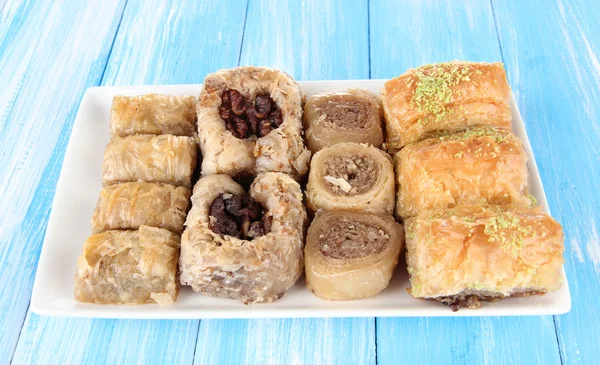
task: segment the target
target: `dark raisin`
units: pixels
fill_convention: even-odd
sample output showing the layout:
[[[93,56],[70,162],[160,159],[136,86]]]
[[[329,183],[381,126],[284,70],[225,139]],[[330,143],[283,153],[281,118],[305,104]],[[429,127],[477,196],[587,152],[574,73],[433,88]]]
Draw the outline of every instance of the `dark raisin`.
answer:
[[[249,130],[247,122],[244,119],[237,117],[234,119],[235,125],[235,129],[237,133],[237,137],[243,139],[248,137],[249,135]]]
[[[240,196],[232,196],[232,197],[226,200],[225,201],[225,207],[227,211],[231,214],[235,216],[240,216],[241,214],[240,212],[243,206],[242,205],[242,197]]]
[[[224,91],[221,97],[222,106],[228,109],[231,108],[231,104],[229,91]]]
[[[262,120],[260,124],[260,126],[259,137],[263,137],[267,135],[271,132],[272,128],[271,123],[267,120]]]
[[[232,115],[231,110],[228,109],[222,106],[220,107],[219,108],[219,114],[221,118],[225,121],[227,121],[230,119]]]
[[[259,120],[256,114],[257,113],[253,108],[247,110],[247,114],[248,123],[252,132],[253,135],[258,135],[259,127]]]
[[[269,120],[273,128],[278,128],[283,122],[283,120],[281,112],[279,109],[276,109],[272,111],[269,116]]]
[[[272,102],[271,98],[267,95],[257,95],[255,99],[255,109],[257,112],[257,117],[261,119],[263,119],[267,117],[271,111],[272,106]]]
[[[231,104],[231,108],[235,115],[240,116],[244,114],[246,110],[246,103],[245,99],[239,92],[235,90],[231,90],[230,93]]]
[[[261,222],[264,228],[264,232],[266,232],[267,233],[271,231],[272,221],[272,216],[269,216],[265,215],[261,218]]]

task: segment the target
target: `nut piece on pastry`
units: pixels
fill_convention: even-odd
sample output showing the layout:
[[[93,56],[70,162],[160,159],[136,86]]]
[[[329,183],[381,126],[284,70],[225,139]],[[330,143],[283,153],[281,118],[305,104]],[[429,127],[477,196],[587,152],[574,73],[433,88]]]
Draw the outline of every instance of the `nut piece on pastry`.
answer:
[[[124,137],[113,137],[107,146],[104,154],[103,169],[103,187],[123,182],[140,181],[174,184],[191,188],[191,181],[193,172],[196,165],[197,151],[197,146],[193,138],[180,136],[166,135],[135,135]]]
[[[561,285],[561,268],[563,264],[564,238],[561,226],[538,207],[534,208],[518,206],[460,206],[452,209],[425,211],[405,221],[408,271],[410,276],[411,294],[416,298],[434,299],[449,306],[456,311],[462,307],[477,308],[481,305],[480,301],[495,300],[516,296],[525,296],[544,293],[558,289]]]
[[[416,215],[421,211],[439,208],[451,208],[461,204],[470,205],[501,205],[514,204],[532,206],[532,197],[529,193],[529,177],[527,167],[527,157],[521,142],[512,132],[488,127],[470,129],[464,132],[432,138],[405,147],[395,155],[398,190],[397,208],[396,213],[405,218]]]
[[[177,264],[179,253],[180,236],[163,229],[145,226],[141,226],[138,230],[112,230],[93,235],[86,240],[82,253],[78,260],[77,272],[75,278],[75,297],[76,301],[103,304],[134,304],[157,303],[161,306],[172,304],[176,300],[179,289],[179,284],[177,278]]]
[[[196,132],[196,98],[191,96],[175,96],[155,94],[146,94],[148,95],[130,96],[117,95],[113,99],[110,122],[111,137],[118,136],[123,137],[128,135],[143,134],[169,134],[181,136],[194,136]]]
[[[489,126],[506,129],[511,129],[510,88],[506,77],[506,73],[502,63],[485,63],[458,61],[434,64],[411,69],[402,75],[386,82],[381,94],[386,122],[387,146],[389,150],[397,150],[408,144],[430,137],[441,131],[459,131],[471,126]]]
[[[303,118],[306,131],[306,140],[309,148],[313,154],[322,149],[338,143],[345,142],[365,143],[380,148],[383,142],[382,120],[383,116],[383,109],[378,96],[366,90],[358,89],[351,89],[341,92],[327,92],[316,94],[309,98],[305,105]]]
[[[245,176],[268,171],[285,172],[298,179],[307,172],[311,154],[306,148],[303,141],[302,116],[303,93],[297,83],[288,75],[280,71],[265,67],[244,66],[231,69],[221,70],[206,76],[197,107],[199,140],[203,156],[202,175],[223,173],[233,176]]]
[[[318,212],[308,231],[305,251],[307,287],[316,295],[327,300],[346,300],[366,298],[377,294],[388,286],[404,243],[403,227],[390,216],[386,215],[357,213],[340,211]]]
[[[92,219],[91,224],[93,233],[114,229],[137,229],[143,225],[167,229],[178,234],[182,234],[191,192],[187,187],[178,187],[168,184],[163,184],[139,182],[129,182],[106,187],[101,191]]]
[[[392,160],[388,154],[372,146],[355,143],[342,143],[323,149],[315,154],[311,162],[311,167],[307,187],[307,207],[313,211],[320,209],[327,210],[344,210],[388,214],[392,214],[395,202],[395,186]]]
[[[303,269],[303,241],[307,217],[302,201],[302,192],[298,183],[286,174],[270,172],[258,175],[250,187],[249,194],[228,175],[220,174],[202,177],[195,186],[192,198],[192,208],[186,221],[186,228],[182,237],[180,264],[180,277],[182,285],[190,285],[193,290],[207,295],[237,299],[247,304],[276,301],[299,279]]]

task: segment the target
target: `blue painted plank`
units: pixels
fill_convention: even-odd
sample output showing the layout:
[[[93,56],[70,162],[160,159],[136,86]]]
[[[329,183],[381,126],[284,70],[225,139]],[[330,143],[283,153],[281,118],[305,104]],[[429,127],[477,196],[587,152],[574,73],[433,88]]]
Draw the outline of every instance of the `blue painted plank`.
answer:
[[[461,59],[480,61],[501,61],[501,54],[495,29],[494,19],[490,3],[476,0],[460,2],[439,0],[420,2],[414,2],[406,0],[393,2],[372,0],[370,4],[371,28],[370,36],[371,52],[371,75],[375,78],[388,78],[401,74],[408,68],[428,63]],[[529,363],[559,364],[560,359],[552,316],[527,318],[429,318],[416,319],[406,318],[377,318],[377,355],[379,364],[396,364],[399,358],[409,363],[497,363],[502,364]]]
[[[190,1],[175,5],[168,1],[153,2],[129,0],[127,4],[101,84],[109,85],[196,83],[202,82],[204,75],[218,67],[230,67],[237,64],[244,24],[235,20],[245,16],[246,1],[242,0],[233,5],[220,2],[194,2]],[[15,363],[145,363],[168,364],[192,363],[199,320],[167,321],[132,321],[47,318],[28,313],[14,358]],[[43,185],[48,190],[41,190],[35,193],[35,197],[53,194],[70,130],[64,130],[52,156],[59,161],[41,175],[50,181]],[[36,209],[48,210],[48,201],[34,199]],[[70,119],[75,116],[79,104],[68,105]],[[47,220],[47,214],[41,219],[33,221],[45,227]],[[61,339],[68,333],[68,341]]]
[[[114,1],[88,6],[75,0],[61,3],[43,2],[9,2],[4,5],[0,19],[0,78],[3,82],[0,94],[0,290],[0,359],[10,359],[16,345],[29,303],[36,263],[49,212],[61,158],[54,158],[53,151],[62,134],[69,129],[73,119],[72,106],[78,104],[86,87],[99,83],[124,3]],[[84,25],[92,28],[95,32],[79,32]]]
[[[258,1],[250,0],[240,61],[242,65],[264,65],[279,68],[302,80],[335,79],[368,79],[368,25],[366,1],[333,1],[328,3],[288,1]],[[375,331],[373,318],[353,319],[292,319],[270,320],[201,320],[194,364],[337,364],[375,364]]]
[[[586,364],[597,363],[600,356],[600,318],[597,314],[600,291],[600,203],[597,190],[600,185],[600,27],[598,20],[600,13],[597,1],[546,1],[543,6],[521,1],[494,1],[493,5],[503,52],[511,84],[518,100],[529,134],[553,215],[563,224],[566,238],[566,270],[572,297],[572,311],[556,318],[561,354],[566,364]]]

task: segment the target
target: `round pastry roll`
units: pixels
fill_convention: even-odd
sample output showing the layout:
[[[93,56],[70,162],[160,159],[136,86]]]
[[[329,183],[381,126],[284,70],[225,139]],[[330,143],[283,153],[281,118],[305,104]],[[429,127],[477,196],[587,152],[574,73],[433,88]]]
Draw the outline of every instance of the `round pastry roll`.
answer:
[[[393,164],[390,156],[377,148],[365,144],[349,143],[341,143],[324,149],[315,154],[311,162],[311,167],[307,187],[307,206],[314,211],[319,209],[328,210],[345,210],[389,214],[393,212],[395,201],[395,188]]]
[[[383,142],[382,120],[383,112],[380,99],[374,94],[366,90],[358,89],[349,89],[342,92],[326,92],[317,94],[309,98],[305,106],[303,119],[306,131],[306,139],[309,148],[313,154],[326,147],[343,142],[367,143],[379,148]]]
[[[365,298],[375,295],[387,287],[397,263],[404,241],[403,227],[390,216],[384,215],[338,211],[334,212],[321,212],[317,214],[308,231],[305,252],[305,265],[307,287],[316,295],[327,300],[347,300]]]
[[[183,285],[190,285],[193,290],[209,295],[237,299],[245,303],[271,302],[281,297],[299,278],[303,269],[303,241],[307,217],[302,201],[302,192],[298,183],[286,174],[270,172],[259,175],[250,186],[249,194],[228,175],[211,175],[201,178],[195,186],[192,198],[192,209],[188,216],[182,238],[180,264],[180,280]]]
[[[271,68],[245,66],[231,69],[221,70],[209,75],[205,79],[197,107],[199,140],[203,156],[202,175],[222,173],[234,176],[239,175],[254,175],[261,172],[284,172],[298,178],[307,172],[311,154],[304,146],[302,124],[302,112],[303,94],[299,86],[289,75]]]

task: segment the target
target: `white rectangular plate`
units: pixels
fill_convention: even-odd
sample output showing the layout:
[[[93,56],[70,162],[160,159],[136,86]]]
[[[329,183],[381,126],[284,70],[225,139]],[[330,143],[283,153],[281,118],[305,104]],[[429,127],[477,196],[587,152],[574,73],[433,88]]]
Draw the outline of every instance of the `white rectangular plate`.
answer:
[[[178,95],[198,95],[202,85],[170,85],[162,86],[100,87],[88,89],[84,96],[75,121],[61,172],[40,258],[31,301],[31,311],[41,315],[84,317],[125,318],[223,318],[310,317],[433,316],[496,316],[561,314],[569,311],[571,304],[570,295],[564,269],[562,274],[563,284],[560,290],[545,295],[522,298],[513,298],[494,303],[486,303],[478,310],[463,309],[453,313],[448,307],[435,302],[414,299],[405,290],[409,285],[405,264],[401,262],[388,288],[374,297],[355,301],[333,302],[317,298],[307,290],[303,278],[279,300],[273,303],[246,306],[235,300],[208,297],[191,291],[188,287],[183,287],[175,304],[165,308],[150,304],[137,306],[84,304],[76,302],[73,297],[73,288],[76,263],[84,242],[90,234],[90,219],[101,188],[102,161],[104,149],[109,140],[109,119],[112,97],[117,94],[132,95],[151,93]],[[529,158],[528,166],[531,175],[532,193],[548,213],[548,207],[544,191],[527,135],[516,104],[513,98],[512,103],[514,132],[522,139]],[[308,96],[318,92],[341,90],[353,87],[366,89],[378,94],[386,80],[346,80],[342,81],[319,81],[299,83]]]

